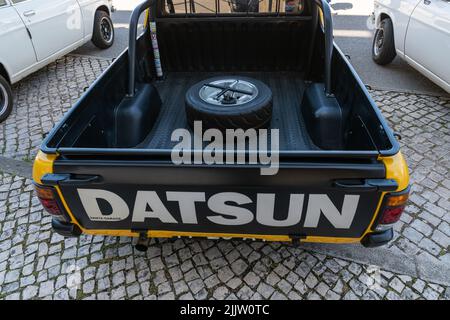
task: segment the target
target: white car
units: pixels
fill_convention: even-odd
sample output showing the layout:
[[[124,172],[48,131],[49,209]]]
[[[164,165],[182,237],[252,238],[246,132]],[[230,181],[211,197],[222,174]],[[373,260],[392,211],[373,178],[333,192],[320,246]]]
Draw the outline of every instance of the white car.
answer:
[[[0,122],[6,119],[12,109],[13,103],[11,85],[28,75],[91,40],[99,48],[109,48],[114,42],[114,28],[110,16],[112,9],[112,0],[0,0]]]
[[[372,52],[373,61],[381,65],[389,64],[397,54],[409,64],[446,91],[450,93],[450,0],[374,0],[374,15],[376,30],[373,43]]]

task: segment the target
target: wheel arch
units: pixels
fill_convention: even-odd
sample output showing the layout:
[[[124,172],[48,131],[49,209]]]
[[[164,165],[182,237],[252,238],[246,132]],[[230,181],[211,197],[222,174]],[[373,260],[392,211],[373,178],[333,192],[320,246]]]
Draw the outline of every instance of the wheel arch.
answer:
[[[106,5],[102,5],[98,7],[95,12],[99,11],[103,11],[109,15],[111,14],[109,9]]]
[[[376,23],[376,27],[379,28],[382,21],[389,18],[389,20],[390,18],[392,22],[393,21],[391,16],[386,12],[381,12],[378,17],[378,19]]]
[[[3,76],[11,85],[11,80],[9,74],[6,69],[4,65],[0,62],[0,75]]]

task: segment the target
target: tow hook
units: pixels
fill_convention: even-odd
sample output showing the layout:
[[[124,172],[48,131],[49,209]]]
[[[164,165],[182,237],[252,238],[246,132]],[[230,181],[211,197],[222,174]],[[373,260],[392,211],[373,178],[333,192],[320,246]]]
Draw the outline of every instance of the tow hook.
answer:
[[[135,247],[136,250],[142,252],[146,252],[148,249],[150,238],[147,237],[147,233],[145,232],[141,232],[143,233],[140,233],[136,244]]]

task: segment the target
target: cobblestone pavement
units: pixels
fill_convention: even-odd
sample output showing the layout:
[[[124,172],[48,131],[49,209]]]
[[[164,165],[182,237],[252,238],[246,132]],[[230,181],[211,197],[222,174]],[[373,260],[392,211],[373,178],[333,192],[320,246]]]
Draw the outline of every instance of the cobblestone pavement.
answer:
[[[0,124],[0,148],[2,156],[14,158],[19,160],[32,161],[44,137],[61,118],[66,111],[76,102],[83,92],[101,73],[110,63],[110,60],[98,59],[91,59],[72,56],[67,56],[51,64],[16,84],[13,89],[15,106],[13,111],[6,121]]]
[[[445,99],[436,97],[390,92],[379,92],[373,91],[372,95],[380,107],[384,115],[394,130],[400,133],[402,137],[401,144],[410,169],[412,186],[410,202],[396,227],[397,237],[390,245],[394,250],[399,250],[412,255],[426,255],[450,264],[450,123],[450,98]]]
[[[44,213],[32,192],[31,181],[22,177],[0,172],[0,298],[105,299],[131,298],[166,299],[181,298],[214,299],[285,299],[320,299],[450,299],[450,288],[403,274],[392,273],[378,267],[336,258],[280,243],[251,242],[240,240],[159,239],[153,242],[147,253],[136,253],[129,238],[83,236],[78,239],[64,239],[51,231],[50,218]],[[390,245],[391,251],[421,256],[434,261],[449,263],[450,226],[450,99],[428,96],[390,92],[372,91],[372,95],[395,130],[401,133],[403,150],[410,166],[413,185],[410,204],[398,225],[396,239]],[[34,157],[43,137],[77,99],[83,91],[108,65],[110,61],[83,57],[67,56],[14,86],[16,107],[9,119],[0,125],[0,147],[2,156],[28,161]]]
[[[31,180],[3,173],[1,177],[0,198],[0,218],[1,222],[0,249],[0,297],[8,299],[67,299],[71,298],[84,299],[175,299],[312,299],[450,299],[450,288],[404,275],[387,272],[376,266],[364,265],[311,252],[285,244],[235,240],[155,239],[146,254],[135,251],[129,238],[82,236],[78,239],[65,239],[51,231],[49,217],[43,211],[33,194]]]

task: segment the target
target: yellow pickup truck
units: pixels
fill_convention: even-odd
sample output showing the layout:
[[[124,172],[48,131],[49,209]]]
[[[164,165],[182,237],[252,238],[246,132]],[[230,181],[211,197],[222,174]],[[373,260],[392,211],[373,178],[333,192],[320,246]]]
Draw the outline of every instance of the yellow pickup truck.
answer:
[[[165,0],[149,0],[139,5],[132,14],[129,47],[84,94],[46,138],[34,163],[33,177],[37,194],[43,206],[53,217],[53,230],[65,236],[77,236],[81,233],[138,237],[138,248],[144,250],[150,237],[233,237],[298,242],[360,243],[368,247],[383,245],[393,238],[392,225],[400,218],[409,194],[408,169],[396,138],[355,71],[333,41],[331,13],[327,1],[306,0],[297,2],[301,7],[288,12],[279,5],[263,13],[261,9],[206,12],[179,12]],[[199,161],[177,163],[172,155],[179,142],[172,139],[174,132],[195,133],[197,121],[203,121],[204,126],[221,132],[228,129],[267,130],[278,137],[279,149],[270,154],[278,159],[276,172],[261,174],[268,164],[248,161],[252,154],[250,149],[232,150],[216,148],[215,152],[236,158],[241,154],[245,162],[206,162],[204,143],[190,145],[185,152]],[[140,14],[150,7],[145,32],[137,38],[137,25]]]

